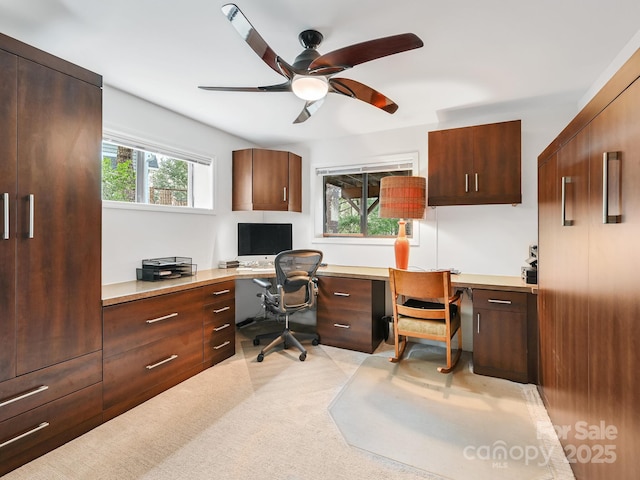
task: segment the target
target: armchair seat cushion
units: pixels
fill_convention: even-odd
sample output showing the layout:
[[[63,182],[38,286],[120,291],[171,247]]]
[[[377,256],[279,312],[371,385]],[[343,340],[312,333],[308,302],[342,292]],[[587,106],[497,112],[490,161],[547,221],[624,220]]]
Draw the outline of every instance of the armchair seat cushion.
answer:
[[[420,336],[446,337],[446,322],[442,320],[416,319],[412,317],[402,315],[398,315],[398,332],[403,335],[411,336],[411,332]],[[459,327],[460,321],[458,317],[452,319],[451,328],[453,332]]]

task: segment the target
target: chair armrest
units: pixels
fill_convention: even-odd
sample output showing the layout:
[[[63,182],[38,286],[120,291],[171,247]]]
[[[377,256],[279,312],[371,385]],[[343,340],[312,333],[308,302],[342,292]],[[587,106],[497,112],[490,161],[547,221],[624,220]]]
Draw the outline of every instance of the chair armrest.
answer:
[[[462,289],[455,292],[455,294],[451,297],[449,299],[449,303],[456,303],[460,301],[461,300],[461,296],[463,293]]]
[[[262,288],[269,289],[271,288],[272,284],[267,280],[256,278],[254,278],[253,281],[255,283],[262,287]]]

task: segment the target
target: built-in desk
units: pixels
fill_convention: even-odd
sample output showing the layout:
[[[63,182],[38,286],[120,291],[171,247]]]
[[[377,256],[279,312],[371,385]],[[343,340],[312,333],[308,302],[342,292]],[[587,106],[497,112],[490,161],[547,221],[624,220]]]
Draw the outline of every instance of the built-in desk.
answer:
[[[156,282],[130,281],[102,286],[102,306],[107,306],[189,289],[237,279],[267,278],[275,276],[275,272],[228,269],[211,269],[197,272],[194,276]],[[471,274],[464,273],[452,276],[453,287],[464,288],[520,292],[537,294],[537,285],[527,284],[518,276],[506,276]],[[331,277],[358,278],[373,280],[388,280],[388,268],[353,266],[329,265],[318,269],[318,277],[326,276]]]
[[[472,299],[473,313],[464,313],[463,323],[464,337],[473,339],[474,360],[478,362],[478,372],[520,381],[536,382],[538,357],[536,301],[537,285],[527,284],[520,277],[471,274],[452,275],[453,287],[466,289]],[[382,340],[382,325],[379,320],[386,312],[385,301],[388,294],[388,268],[332,265],[318,269],[320,292],[318,303],[318,331],[322,330],[321,343],[372,353]],[[102,286],[102,303],[105,308],[122,304],[215,285],[225,286],[226,292],[235,280],[275,277],[275,271],[236,269],[212,269],[197,272],[194,276],[155,282],[132,281]],[[334,291],[340,291],[341,301],[346,296],[342,290],[349,291],[353,304],[333,304]]]

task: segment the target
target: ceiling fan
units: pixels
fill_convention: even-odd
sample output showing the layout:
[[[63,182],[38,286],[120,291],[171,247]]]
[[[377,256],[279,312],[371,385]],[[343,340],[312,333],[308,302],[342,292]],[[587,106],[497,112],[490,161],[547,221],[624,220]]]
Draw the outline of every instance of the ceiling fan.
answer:
[[[305,106],[293,123],[302,123],[316,113],[323,103],[327,93],[336,93],[363,101],[392,114],[398,109],[398,105],[381,93],[366,85],[348,78],[341,78],[333,76],[356,65],[423,46],[422,40],[414,34],[408,33],[375,39],[352,45],[321,55],[317,50],[324,36],[316,30],[306,30],[299,34],[299,39],[304,49],[295,59],[292,65],[286,62],[272,50],[236,5],[230,3],[222,6],[222,11],[235,29],[259,57],[272,69],[286,78],[285,82],[274,85],[251,87],[223,87],[199,86],[198,88],[213,91],[257,92],[292,92],[298,97],[305,100]]]

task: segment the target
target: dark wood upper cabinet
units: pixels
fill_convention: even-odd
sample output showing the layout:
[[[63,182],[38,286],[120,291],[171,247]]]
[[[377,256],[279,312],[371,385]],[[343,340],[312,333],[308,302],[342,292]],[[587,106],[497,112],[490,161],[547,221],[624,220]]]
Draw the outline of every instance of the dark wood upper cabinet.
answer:
[[[497,204],[516,204],[522,202],[521,187],[521,120],[429,132],[428,155],[428,204],[432,206],[447,205]]]
[[[292,153],[284,151],[257,149],[246,149],[233,152],[233,177],[232,210],[296,211],[302,212],[301,189],[301,157]]]

